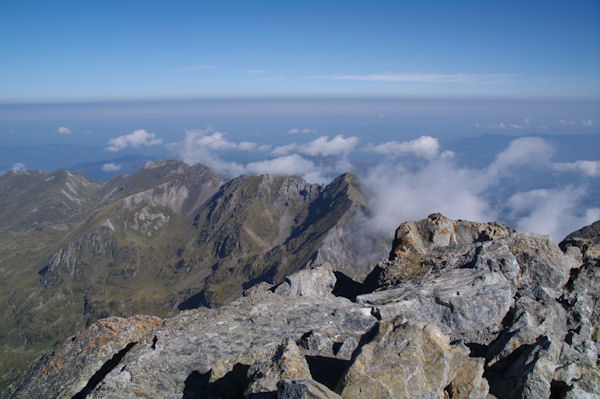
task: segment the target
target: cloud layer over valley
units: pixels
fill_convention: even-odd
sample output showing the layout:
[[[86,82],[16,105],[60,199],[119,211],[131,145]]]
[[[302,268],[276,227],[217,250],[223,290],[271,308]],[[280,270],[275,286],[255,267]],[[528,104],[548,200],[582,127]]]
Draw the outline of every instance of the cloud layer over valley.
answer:
[[[204,130],[186,130],[183,141],[165,144],[175,157],[189,164],[201,162],[222,176],[229,177],[246,174],[298,175],[313,183],[326,183],[341,173],[353,172],[359,175],[362,188],[369,198],[372,212],[364,227],[375,233],[390,235],[400,223],[407,220],[420,219],[433,212],[441,212],[450,218],[483,221],[498,220],[518,229],[551,235],[556,241],[560,240],[568,233],[600,218],[600,205],[593,190],[600,176],[600,161],[583,159],[570,162],[557,162],[553,160],[556,149],[548,140],[540,137],[522,137],[512,139],[507,146],[492,154],[483,167],[470,166],[465,160],[468,156],[445,149],[438,138],[425,135],[406,141],[365,142],[364,137],[337,135],[331,137],[326,135],[300,134],[302,129],[291,129],[292,135],[286,136],[295,141],[275,146],[248,141],[232,141],[227,134],[209,128]],[[111,139],[106,150],[115,151],[131,146],[154,145],[163,143],[156,135],[141,129],[130,134]],[[305,133],[316,133],[315,129],[305,129]]]

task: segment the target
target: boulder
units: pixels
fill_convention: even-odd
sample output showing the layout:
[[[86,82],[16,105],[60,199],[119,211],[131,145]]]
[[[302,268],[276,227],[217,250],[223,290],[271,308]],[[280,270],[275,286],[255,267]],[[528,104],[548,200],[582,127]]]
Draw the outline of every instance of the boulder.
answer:
[[[450,344],[449,339],[434,325],[421,322],[415,323],[407,323],[401,318],[380,323],[374,339],[360,348],[359,352],[340,382],[337,390],[343,398],[443,398],[445,390],[455,378],[468,354],[466,348]],[[453,388],[460,393],[468,387],[469,392],[473,391],[472,384],[464,383],[465,380],[478,381],[480,386],[483,368],[472,367],[470,374],[465,368]],[[473,373],[480,373],[477,377]]]
[[[279,382],[277,396],[278,399],[342,399],[339,395],[333,392],[323,385],[313,380],[300,380],[286,379]]]
[[[288,297],[304,296],[317,298],[329,295],[333,291],[336,282],[336,278],[331,267],[326,264],[322,266],[301,270],[285,278],[284,282],[276,287],[275,292],[280,295]]]
[[[251,366],[248,372],[249,385],[245,392],[246,396],[250,397],[254,394],[267,393],[273,393],[277,391],[277,383],[283,379],[289,379],[310,380],[311,376],[308,365],[304,357],[293,340],[287,338],[276,349],[273,355],[268,359],[256,362]]]

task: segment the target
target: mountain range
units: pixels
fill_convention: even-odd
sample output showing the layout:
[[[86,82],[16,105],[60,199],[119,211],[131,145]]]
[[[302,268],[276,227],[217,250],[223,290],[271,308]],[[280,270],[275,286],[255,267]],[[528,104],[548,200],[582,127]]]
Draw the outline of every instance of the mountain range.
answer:
[[[199,307],[217,307],[230,302],[248,288],[262,282],[276,284],[300,269],[327,262],[348,279],[362,280],[376,261],[385,259],[390,237],[371,235],[366,243],[354,233],[361,229],[360,216],[369,214],[368,204],[355,175],[346,173],[326,185],[310,184],[298,177],[251,176],[245,175],[229,180],[222,179],[201,164],[190,165],[172,160],[149,161],[135,175],[118,175],[103,185],[84,175],[62,169],[49,173],[34,171],[11,171],[0,176],[0,216],[4,222],[0,230],[0,316],[3,326],[0,336],[0,389],[12,381],[31,361],[73,332],[94,324],[97,320],[111,316],[128,316],[140,313],[164,317]]]

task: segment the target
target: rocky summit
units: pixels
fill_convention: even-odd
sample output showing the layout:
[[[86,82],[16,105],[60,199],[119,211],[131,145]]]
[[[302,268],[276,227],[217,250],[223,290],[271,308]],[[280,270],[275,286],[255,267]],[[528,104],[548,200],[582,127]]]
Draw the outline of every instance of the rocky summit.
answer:
[[[245,290],[242,296],[224,307],[187,310],[165,320],[146,316],[102,319],[64,341],[43,357],[2,395],[8,398],[100,398],[434,398],[600,398],[600,371],[597,364],[600,347],[600,221],[571,234],[558,246],[547,236],[518,232],[502,224],[450,220],[438,213],[423,220],[404,223],[397,230],[388,262],[379,262],[362,283],[354,281],[329,264],[312,264],[274,285],[264,281]]]

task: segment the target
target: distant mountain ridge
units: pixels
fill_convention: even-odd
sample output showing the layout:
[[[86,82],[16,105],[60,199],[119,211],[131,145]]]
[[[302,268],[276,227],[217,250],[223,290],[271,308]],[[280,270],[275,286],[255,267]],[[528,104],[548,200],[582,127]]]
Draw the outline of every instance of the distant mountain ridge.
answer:
[[[360,279],[368,273],[370,264],[384,257],[388,242],[374,240],[371,252],[367,254],[352,243],[355,215],[369,211],[367,201],[358,188],[356,175],[343,174],[327,185],[310,184],[298,177],[244,175],[225,182],[202,164],[191,165],[171,160],[150,161],[134,175],[120,175],[103,184],[91,181],[83,175],[61,170],[49,173],[31,171],[9,172],[0,176],[0,215],[6,222],[0,230],[0,271],[2,275],[1,318],[7,322],[0,336],[1,381],[10,381],[24,364],[50,345],[73,331],[109,315],[153,314],[163,317],[183,309],[224,304],[238,296],[242,290],[262,281],[278,283],[287,275],[316,262],[328,260],[347,275]]]

